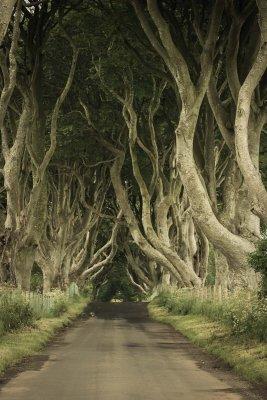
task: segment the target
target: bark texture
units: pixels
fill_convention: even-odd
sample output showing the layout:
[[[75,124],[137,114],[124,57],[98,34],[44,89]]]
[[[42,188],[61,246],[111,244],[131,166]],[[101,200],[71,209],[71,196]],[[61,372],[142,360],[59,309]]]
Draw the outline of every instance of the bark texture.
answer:
[[[17,0],[1,0],[0,9],[0,46],[1,46],[5,36],[11,19],[15,4],[16,4]]]

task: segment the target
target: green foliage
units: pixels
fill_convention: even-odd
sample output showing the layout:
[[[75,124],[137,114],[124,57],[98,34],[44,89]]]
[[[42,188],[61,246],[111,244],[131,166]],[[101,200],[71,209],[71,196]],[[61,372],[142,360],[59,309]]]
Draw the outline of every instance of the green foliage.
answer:
[[[16,291],[3,291],[0,295],[0,336],[7,332],[18,329],[25,326],[29,326],[33,324],[34,318],[33,311],[29,303],[25,299],[22,294]]]
[[[93,286],[91,282],[86,281],[84,285],[80,288],[82,296],[87,298],[90,299],[92,298],[93,290]]]
[[[54,317],[58,317],[62,314],[67,311],[68,307],[68,302],[64,299],[60,299],[56,301],[55,301],[54,305],[51,311],[52,316]]]
[[[31,275],[31,291],[40,293],[42,292],[43,284],[43,279],[42,275],[34,273],[34,274]]]
[[[68,306],[70,299],[67,293],[65,293],[58,289],[54,289],[56,290],[53,290],[45,296],[44,301],[42,305],[42,312],[40,316],[41,317],[57,317],[67,311]]]
[[[132,285],[126,280],[124,279],[119,280],[121,281],[116,281],[112,279],[111,280],[101,287],[98,293],[97,298],[98,300],[106,302],[110,301],[114,299],[124,301],[137,301],[139,300],[139,296],[136,292]]]
[[[256,338],[261,341],[266,341],[267,321],[267,300],[258,298],[256,294],[252,295],[248,300],[246,292],[239,292],[238,295],[233,295],[228,298],[221,301],[217,301],[213,299],[201,299],[195,296],[193,292],[186,289],[182,289],[175,291],[170,291],[163,288],[153,302],[157,305],[162,306],[170,312],[176,315],[186,315],[190,314],[199,315],[203,315],[214,321],[219,321],[228,326],[234,335],[245,335],[252,338]]]
[[[2,374],[8,367],[20,362],[23,358],[34,355],[44,347],[52,338],[59,329],[70,324],[76,317],[82,313],[87,303],[86,299],[80,297],[78,301],[70,304],[66,313],[57,318],[53,318],[43,319],[36,321],[33,328],[29,330],[20,330],[12,334],[13,335],[8,334],[1,338],[0,349],[0,374]]]
[[[35,293],[30,293],[24,294],[16,290],[8,288],[2,290],[0,294],[0,336],[8,332],[27,326],[31,326],[37,319],[45,318],[58,317],[67,311],[70,305],[80,299],[80,296],[78,295],[76,286],[72,285],[66,293],[56,289],[46,295]]]
[[[262,292],[263,296],[267,296],[267,234],[265,234],[263,238],[263,239],[258,242],[256,251],[250,254],[249,261],[250,266],[256,270],[254,271],[260,272],[262,275]]]
[[[209,353],[215,356],[218,361],[221,360],[235,370],[240,375],[252,382],[267,382],[266,343],[245,336],[233,335],[227,326],[217,321],[213,321],[203,315],[196,315],[192,314],[184,315],[175,315],[167,312],[166,308],[160,307],[151,302],[148,308],[150,316],[154,319],[160,322],[171,325],[185,336],[189,338],[190,341],[203,348]]]
[[[101,286],[98,292],[97,299],[101,301],[110,301],[113,299],[124,301],[136,301],[140,300],[140,295],[133,286],[130,282],[127,275],[125,270],[125,266],[122,261],[122,259],[118,258],[116,263],[112,269],[109,275],[107,282]]]
[[[31,308],[35,319],[58,316],[65,311],[70,298],[69,293],[65,293],[58,289],[56,289],[44,295],[37,293],[32,292],[25,295],[29,304]]]
[[[41,270],[38,266],[37,264],[34,264],[31,276],[31,291],[35,292],[42,293],[43,287],[43,275]]]

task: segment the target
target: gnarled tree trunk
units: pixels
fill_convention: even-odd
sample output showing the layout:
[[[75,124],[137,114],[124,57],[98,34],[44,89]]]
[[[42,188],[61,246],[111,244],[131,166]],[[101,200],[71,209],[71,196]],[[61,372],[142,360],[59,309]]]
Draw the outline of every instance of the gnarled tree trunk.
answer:
[[[15,274],[16,281],[18,288],[24,291],[30,291],[31,273],[33,265],[35,258],[36,250],[36,246],[32,245],[28,245],[21,248],[16,251],[12,264]]]
[[[5,36],[11,19],[15,4],[16,4],[17,0],[1,0],[0,7],[0,46],[1,46]]]

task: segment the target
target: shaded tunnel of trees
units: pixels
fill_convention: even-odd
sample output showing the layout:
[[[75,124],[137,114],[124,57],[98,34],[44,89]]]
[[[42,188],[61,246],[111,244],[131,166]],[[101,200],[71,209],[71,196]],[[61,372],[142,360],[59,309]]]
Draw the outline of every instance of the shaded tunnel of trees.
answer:
[[[0,278],[2,283],[10,282],[25,291],[29,290],[33,277],[41,273],[43,291],[48,292],[54,287],[66,288],[72,280],[82,286],[91,283],[102,299],[109,300],[119,292],[122,299],[144,296],[162,283],[182,287],[202,286],[210,279],[227,288],[257,286],[260,278],[248,264],[248,257],[262,237],[267,220],[267,136],[267,3],[263,0],[134,0],[124,1],[102,0],[0,0],[0,107],[1,155],[0,222]]]

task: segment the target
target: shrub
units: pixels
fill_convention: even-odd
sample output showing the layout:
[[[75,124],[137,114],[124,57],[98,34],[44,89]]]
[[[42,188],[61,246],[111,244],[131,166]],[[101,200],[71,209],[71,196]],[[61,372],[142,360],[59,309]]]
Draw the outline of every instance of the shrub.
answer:
[[[92,298],[93,290],[93,286],[91,282],[89,281],[87,281],[81,289],[81,292],[83,296],[90,298]]]
[[[252,294],[249,300],[246,292],[240,292],[237,294],[233,294],[221,301],[212,298],[208,299],[200,299],[193,290],[185,289],[175,290],[170,290],[163,288],[159,293],[157,297],[153,300],[156,304],[165,308],[171,313],[179,315],[185,315],[190,314],[203,315],[214,321],[218,321],[230,327],[232,333],[236,335],[245,335],[262,341],[266,340],[267,324],[267,300],[263,298],[258,298],[257,294]]]
[[[68,307],[67,301],[62,299],[55,301],[53,308],[52,307],[51,312],[52,316],[57,317],[58,317],[62,314],[67,311]]]
[[[50,316],[57,317],[67,311],[69,301],[68,297],[65,293],[58,289],[55,289],[48,294],[47,297],[49,297],[51,301],[50,305],[50,309],[48,311],[48,315]]]
[[[30,293],[26,296],[29,303],[33,313],[35,319],[38,319],[48,317],[56,317],[60,315],[67,310],[68,304],[70,298],[68,294],[58,289],[54,289],[54,290],[47,294],[43,295],[36,293]]]
[[[77,288],[73,287],[71,292],[72,294],[72,298],[69,294],[56,289],[44,296],[37,293],[22,293],[17,290],[9,288],[2,288],[0,291],[0,336],[10,331],[18,329],[27,326],[31,326],[36,319],[48,317],[57,317],[67,311],[70,300],[78,299]]]
[[[33,312],[29,304],[25,299],[22,294],[16,291],[3,291],[0,295],[0,334],[3,334],[9,331],[15,330],[20,328],[24,326],[29,326],[33,324],[34,320]]]
[[[42,271],[36,263],[35,262],[32,270],[30,290],[33,292],[42,293],[43,289],[43,275]]]

